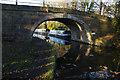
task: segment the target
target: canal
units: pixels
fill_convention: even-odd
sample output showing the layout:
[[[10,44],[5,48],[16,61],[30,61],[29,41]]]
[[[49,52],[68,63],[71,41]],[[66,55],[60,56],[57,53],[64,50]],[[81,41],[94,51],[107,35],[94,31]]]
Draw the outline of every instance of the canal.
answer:
[[[55,47],[56,47],[56,53],[57,51],[56,58],[56,67],[54,73],[55,71],[55,79],[58,80],[73,80],[88,79],[86,80],[93,79],[91,80],[95,79],[99,80],[104,79],[120,79],[120,56],[119,52],[112,48],[107,48],[94,46],[86,44],[85,44],[78,42],[72,41],[69,39],[64,39],[56,37],[47,36],[49,37],[47,37],[43,35],[36,35],[40,38],[43,39],[51,44]]]

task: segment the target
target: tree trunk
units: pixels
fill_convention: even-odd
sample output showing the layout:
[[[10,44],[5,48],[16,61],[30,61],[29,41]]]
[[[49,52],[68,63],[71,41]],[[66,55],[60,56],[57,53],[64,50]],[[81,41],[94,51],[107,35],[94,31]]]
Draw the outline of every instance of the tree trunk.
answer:
[[[18,1],[16,0],[16,5],[18,5]]]
[[[102,7],[102,0],[101,0],[99,8],[100,8],[100,10],[99,14],[101,15]]]

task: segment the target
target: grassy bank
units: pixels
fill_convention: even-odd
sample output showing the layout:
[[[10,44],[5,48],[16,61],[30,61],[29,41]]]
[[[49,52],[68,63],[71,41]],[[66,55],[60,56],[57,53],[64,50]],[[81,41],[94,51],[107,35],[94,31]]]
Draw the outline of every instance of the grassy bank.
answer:
[[[18,78],[21,79],[34,79],[38,80],[45,79],[53,79],[54,74],[55,62],[55,57],[56,53],[55,48],[48,43],[45,42],[45,41],[38,39],[33,39],[31,43],[31,41],[25,42],[17,42],[3,41],[2,44],[3,42],[2,55],[3,60],[2,63],[3,79],[14,79],[12,78],[16,79]]]

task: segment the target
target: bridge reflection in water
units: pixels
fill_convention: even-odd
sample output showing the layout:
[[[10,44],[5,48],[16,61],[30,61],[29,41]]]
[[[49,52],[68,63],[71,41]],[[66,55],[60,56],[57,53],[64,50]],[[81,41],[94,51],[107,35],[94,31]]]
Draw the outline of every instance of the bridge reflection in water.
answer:
[[[56,47],[57,53],[56,65],[55,76],[56,80],[67,80],[72,79],[76,80],[83,79],[115,79],[115,78],[118,79],[120,78],[120,71],[119,73],[120,68],[119,64],[114,64],[120,60],[115,58],[117,57],[114,54],[114,50],[107,51],[100,48],[101,47],[92,46],[85,44],[80,43],[73,41],[68,41],[66,40],[48,36],[48,37],[41,35],[36,35],[40,38],[44,39],[49,42]],[[116,62],[113,61],[116,60]]]
[[[41,39],[43,39],[50,43],[54,46],[56,47],[57,54],[57,58],[60,57],[61,57],[67,53],[70,48],[71,41],[69,40],[62,39],[55,37],[48,36],[37,34],[33,34],[33,37],[37,37]]]

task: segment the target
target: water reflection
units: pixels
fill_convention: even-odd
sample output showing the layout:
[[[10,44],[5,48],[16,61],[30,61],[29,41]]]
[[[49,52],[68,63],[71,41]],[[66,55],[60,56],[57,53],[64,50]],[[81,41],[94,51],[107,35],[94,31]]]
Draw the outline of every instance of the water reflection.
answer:
[[[113,70],[115,69],[111,67],[115,66],[113,67],[118,67],[117,65],[113,65],[113,61],[115,58],[114,51],[106,51],[102,49],[99,47],[95,47],[88,45],[82,44],[77,42],[71,41],[71,47],[67,53],[63,56],[59,58],[57,58],[57,62],[56,77],[58,80],[61,79],[76,79],[74,80],[83,79],[109,79],[118,78],[116,79],[120,78],[119,75],[120,77],[120,72],[117,70],[118,71],[117,74],[115,74],[116,70]],[[120,67],[120,65],[118,66]],[[118,69],[120,70],[120,68]]]
[[[50,43],[56,47],[57,55],[56,64],[56,68],[55,72],[56,76],[56,80],[66,80],[73,79],[71,80],[88,79],[88,80],[91,79],[120,79],[120,54],[119,56],[118,51],[116,54],[115,50],[111,49],[103,49],[99,47],[89,45],[80,43],[78,42],[72,41],[68,41],[64,39],[60,39],[55,37],[52,37],[48,36],[49,38],[44,37],[46,41],[50,42]]]
[[[49,40],[48,42],[49,42],[56,47],[57,54],[57,58],[59,58],[63,56],[67,53],[71,46],[69,45],[71,44],[65,45],[59,43],[55,43],[54,41]]]
[[[57,58],[64,56],[68,51],[70,49],[71,45],[70,46],[71,42],[70,40],[65,40],[65,38],[61,39],[56,37],[47,36],[38,34],[33,34],[33,37],[37,37],[41,39],[43,39],[50,43],[54,46],[56,47],[57,54]]]

